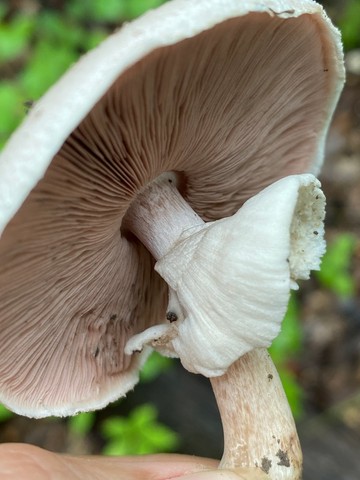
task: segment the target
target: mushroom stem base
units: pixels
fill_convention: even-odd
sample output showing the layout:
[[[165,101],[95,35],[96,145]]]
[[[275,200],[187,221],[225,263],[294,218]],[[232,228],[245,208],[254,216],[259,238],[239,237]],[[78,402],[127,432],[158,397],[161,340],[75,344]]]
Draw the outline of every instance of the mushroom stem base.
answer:
[[[300,480],[302,469],[302,453],[293,417],[278,374],[269,354],[266,349],[256,349],[242,357],[233,364],[223,376],[212,378],[211,381],[221,415],[224,432],[224,454],[220,464],[221,468],[257,467],[267,473],[272,480]]]

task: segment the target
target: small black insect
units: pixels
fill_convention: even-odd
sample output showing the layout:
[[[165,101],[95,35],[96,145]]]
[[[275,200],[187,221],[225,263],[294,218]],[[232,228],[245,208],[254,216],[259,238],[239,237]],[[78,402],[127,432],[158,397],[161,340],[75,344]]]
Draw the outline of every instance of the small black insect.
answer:
[[[171,311],[168,311],[166,314],[166,319],[171,323],[172,323],[178,320],[178,317],[176,313]]]
[[[23,102],[23,106],[25,107],[25,113],[27,114],[30,110],[34,104],[35,102],[32,100],[25,100],[27,101]]]

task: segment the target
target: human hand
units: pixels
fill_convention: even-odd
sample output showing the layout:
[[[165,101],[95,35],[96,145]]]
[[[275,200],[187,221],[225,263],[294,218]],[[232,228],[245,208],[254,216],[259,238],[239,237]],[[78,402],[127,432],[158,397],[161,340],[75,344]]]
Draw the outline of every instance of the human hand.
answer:
[[[146,480],[265,480],[270,478],[257,469],[217,470],[217,462],[213,460],[182,455],[157,455],[126,457],[75,456],[53,453],[31,445],[15,444],[0,444],[0,480],[7,480]]]

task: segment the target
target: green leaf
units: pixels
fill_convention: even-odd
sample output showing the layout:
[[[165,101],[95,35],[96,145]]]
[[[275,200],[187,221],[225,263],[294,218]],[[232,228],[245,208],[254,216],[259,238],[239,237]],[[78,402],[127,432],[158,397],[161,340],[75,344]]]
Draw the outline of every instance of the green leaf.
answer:
[[[295,419],[299,419],[304,412],[304,395],[303,391],[301,387],[298,383],[294,374],[287,369],[283,366],[280,366],[278,370],[279,375],[286,395],[292,412]]]
[[[76,435],[83,437],[88,434],[91,430],[95,422],[96,417],[94,412],[88,412],[86,413],[81,413],[73,417],[69,418],[67,423],[70,432]]]
[[[140,375],[140,380],[143,382],[148,382],[153,380],[159,375],[173,366],[173,359],[165,357],[156,352],[153,352],[147,360],[142,369]]]
[[[88,32],[88,34],[84,36],[82,43],[82,45],[85,51],[90,50],[94,48],[98,45],[108,36],[108,32],[104,29],[95,29],[93,30]]]
[[[161,424],[157,420],[157,412],[154,406],[149,404],[144,404],[134,409],[130,414],[128,418],[118,417],[111,417],[102,422],[101,431],[104,437],[107,441],[102,453],[106,455],[135,455],[156,453],[174,450],[178,444],[178,436],[167,427]]]
[[[125,418],[114,416],[102,421],[101,431],[105,438],[116,438],[124,435],[129,427],[129,421]]]
[[[50,43],[46,40],[40,40],[36,46],[33,54],[20,77],[21,84],[24,90],[30,98],[37,99],[52,85],[77,58],[77,54],[66,46],[63,46]]]
[[[342,17],[340,18],[339,25],[340,31],[341,29],[343,43],[346,51],[347,50],[360,47],[360,0],[352,0],[348,1]]]
[[[12,60],[22,54],[27,50],[32,33],[35,27],[34,17],[28,16],[21,16],[19,15],[13,19],[10,23],[0,23],[0,63],[3,63]]]
[[[322,286],[330,290],[341,297],[346,298],[354,296],[356,287],[355,282],[351,275],[351,268],[352,258],[354,254],[356,243],[356,239],[354,235],[347,233],[343,233],[338,236],[328,247],[327,251],[323,258],[320,271],[315,273],[318,280]]]
[[[68,3],[67,8],[67,13],[72,17],[83,20],[91,20],[103,22],[113,22],[115,23],[124,18],[124,11],[126,0],[74,0]]]
[[[70,49],[75,49],[83,43],[83,38],[87,35],[80,24],[78,24],[68,18],[69,17],[62,16],[54,12],[45,10],[39,17],[37,23],[37,37],[53,44],[65,45]]]
[[[290,407],[295,418],[299,417],[303,411],[303,393],[301,388],[297,382],[294,374],[288,369],[289,361],[300,351],[302,344],[302,331],[299,319],[299,310],[296,293],[292,292],[288,306],[287,312],[283,321],[281,333],[274,341],[269,351],[279,373],[285,393],[288,399]]]
[[[136,18],[144,13],[148,10],[153,9],[159,6],[165,2],[165,0],[128,0],[124,2],[124,16],[129,19]]]
[[[15,82],[5,81],[1,81],[0,84],[0,150],[12,132],[18,125],[25,114],[26,109],[24,105],[24,97],[20,88]]]
[[[0,20],[2,21],[5,16],[8,12],[8,6],[4,4],[6,3],[0,2]]]
[[[288,358],[293,356],[300,350],[302,343],[302,331],[298,316],[299,307],[297,303],[296,294],[292,292],[288,306],[287,312],[284,318],[281,331],[278,337],[273,342],[269,350],[275,364],[278,365],[285,362]]]
[[[90,20],[100,22],[122,23],[125,20],[133,19],[139,16],[148,10],[158,7],[167,0],[109,0],[105,1],[101,0],[74,0],[67,5],[67,13],[75,18],[83,20]]]
[[[0,422],[3,422],[13,417],[14,415],[11,411],[7,409],[4,405],[0,404]]]

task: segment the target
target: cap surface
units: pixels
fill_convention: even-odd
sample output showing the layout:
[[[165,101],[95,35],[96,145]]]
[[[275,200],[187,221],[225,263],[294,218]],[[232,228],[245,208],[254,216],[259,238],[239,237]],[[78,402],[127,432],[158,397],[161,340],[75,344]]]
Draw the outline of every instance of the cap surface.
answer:
[[[165,171],[179,172],[184,184],[183,193],[189,203],[204,220],[213,220],[233,214],[247,199],[278,178],[303,171],[317,171],[322,160],[326,130],[343,82],[343,71],[338,33],[331,25],[320,6],[310,1],[239,2],[235,0],[176,0],[126,26],[81,60],[37,103],[24,123],[12,137],[0,157],[0,252],[0,322],[2,333],[0,349],[0,400],[17,412],[32,416],[63,415],[101,407],[123,394],[136,382],[141,355],[124,355],[123,348],[129,338],[151,326],[165,321],[166,285],[153,269],[154,261],[142,245],[121,233],[121,223],[130,203],[148,183]]]

